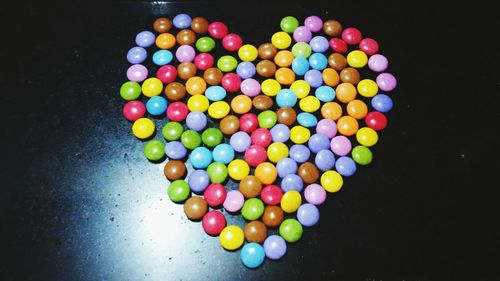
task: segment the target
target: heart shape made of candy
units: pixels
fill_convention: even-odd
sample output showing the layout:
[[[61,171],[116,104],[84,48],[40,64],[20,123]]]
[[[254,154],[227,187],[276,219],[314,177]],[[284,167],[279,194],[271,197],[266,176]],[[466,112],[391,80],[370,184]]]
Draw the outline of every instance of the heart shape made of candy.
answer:
[[[287,243],[295,243],[301,238],[304,227],[312,227],[318,222],[320,214],[317,206],[324,203],[328,194],[341,190],[344,177],[353,176],[357,166],[371,164],[373,155],[370,148],[378,142],[378,133],[388,125],[385,114],[393,108],[393,101],[386,93],[393,91],[397,84],[395,77],[387,71],[389,60],[379,52],[379,42],[363,36],[359,29],[353,27],[343,28],[338,21],[331,19],[324,21],[318,16],[308,16],[299,27],[299,20],[292,16],[285,16],[280,23],[281,30],[272,35],[270,42],[255,46],[243,43],[242,37],[230,31],[225,24],[217,21],[210,23],[203,17],[192,18],[186,14],[178,14],[172,20],[163,17],[154,20],[153,31],[140,31],[135,38],[136,45],[127,52],[127,60],[132,64],[127,71],[128,81],[122,84],[119,95],[127,102],[123,108],[124,117],[131,122],[133,135],[145,142],[144,155],[152,162],[162,162],[166,159],[164,174],[169,182],[167,193],[172,202],[184,204],[185,216],[194,221],[199,221],[207,234],[219,237],[222,247],[229,251],[240,249],[241,262],[248,268],[258,268],[266,259],[279,259],[286,253]],[[244,229],[236,225],[227,225],[222,209],[229,214],[241,214],[246,222]],[[157,117],[167,117],[161,132],[161,139],[154,139]],[[215,59],[211,52],[216,48],[217,39],[228,54]],[[362,78],[359,69],[367,67],[376,74],[376,79]],[[152,65],[148,67],[148,49],[153,50]],[[226,190],[229,182],[237,184],[238,189]],[[268,235],[268,229],[277,229],[278,235]]]

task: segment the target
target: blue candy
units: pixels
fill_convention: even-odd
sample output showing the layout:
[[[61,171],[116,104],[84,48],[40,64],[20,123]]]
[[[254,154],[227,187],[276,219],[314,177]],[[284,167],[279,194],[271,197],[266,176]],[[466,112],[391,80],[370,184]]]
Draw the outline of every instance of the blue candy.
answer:
[[[335,96],[335,91],[332,87],[324,85],[319,87],[318,87],[315,92],[315,95],[320,101],[325,102],[330,102],[334,100]]]
[[[167,108],[167,100],[161,96],[154,96],[149,99],[146,104],[146,108],[149,114],[153,115],[157,115],[164,114]]]
[[[299,125],[309,128],[313,127],[317,125],[318,121],[316,116],[310,113],[304,112],[302,112],[298,114],[296,119]]]
[[[297,101],[297,97],[295,93],[292,90],[288,89],[283,89],[278,92],[278,93],[276,97],[276,102],[279,107],[294,107]]]
[[[223,87],[219,86],[211,86],[207,88],[205,92],[205,96],[211,101],[219,101],[225,98],[226,96],[226,91]]]
[[[154,53],[152,59],[154,64],[161,66],[165,65],[171,62],[173,58],[173,54],[168,50],[159,50]]]
[[[256,268],[260,266],[264,261],[266,255],[265,254],[264,248],[260,244],[254,242],[245,244],[241,250],[240,254],[240,258],[243,265],[249,268]]]

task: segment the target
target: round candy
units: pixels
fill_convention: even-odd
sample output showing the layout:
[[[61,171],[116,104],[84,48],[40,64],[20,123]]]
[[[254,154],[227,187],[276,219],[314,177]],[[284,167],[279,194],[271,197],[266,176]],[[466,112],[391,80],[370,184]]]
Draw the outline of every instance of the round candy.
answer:
[[[368,66],[370,69],[371,70],[377,72],[382,72],[386,70],[388,66],[388,61],[386,57],[380,54],[371,55],[368,61]]]
[[[155,125],[153,121],[147,118],[139,118],[134,122],[132,127],[132,131],[135,136],[140,139],[146,139],[152,136],[155,131]]]
[[[292,213],[296,211],[298,209],[302,202],[301,194],[298,191],[294,190],[289,190],[284,193],[281,199],[281,200],[280,204],[283,211],[287,213]]]
[[[248,242],[249,242],[263,243],[267,236],[267,230],[266,226],[263,222],[259,221],[253,221],[246,224],[244,230],[245,237]]]
[[[345,29],[344,29],[342,33],[342,40],[343,40],[348,44],[353,45],[357,44],[361,41],[362,37],[362,35],[358,28],[350,27]]]
[[[216,86],[210,86],[206,89],[205,94],[205,95],[209,100],[214,101],[218,101],[223,100],[226,96],[226,91],[223,87],[214,85]]]
[[[338,21],[331,19],[326,21],[323,24],[323,31],[328,35],[332,37],[340,35],[342,30],[342,25]]]
[[[240,90],[241,80],[239,76],[237,74],[233,73],[228,73],[224,75],[221,80],[221,85],[229,92],[235,92],[239,90]]]
[[[264,184],[273,184],[277,177],[277,171],[274,165],[268,162],[263,162],[257,166],[254,173],[257,178]]]
[[[175,54],[178,61],[181,62],[191,62],[194,60],[196,53],[193,47],[189,45],[182,45],[178,47]]]
[[[292,159],[299,163],[302,163],[308,161],[310,157],[310,151],[307,147],[307,146],[299,144],[295,144],[297,145],[292,145],[290,148],[289,154]]]
[[[163,33],[159,35],[158,35],[155,41],[156,46],[161,49],[170,49],[175,46],[176,42],[176,40],[175,36],[169,33]]]
[[[340,190],[343,184],[343,180],[341,175],[337,172],[332,170],[323,173],[322,177],[321,175],[321,186],[327,191],[331,193],[336,192]]]
[[[225,49],[229,51],[235,51],[239,49],[242,45],[243,42],[241,37],[239,35],[232,33],[224,36],[222,40],[222,44],[224,48]]]
[[[333,54],[329,55],[328,60],[329,66],[333,69],[337,71],[341,71],[342,70],[346,67],[347,63],[346,57],[339,53],[331,53]]]
[[[275,74],[275,77],[278,82],[283,85],[290,85],[294,82],[295,78],[295,74],[294,73],[291,69],[282,67],[277,70]]]
[[[335,96],[335,91],[332,87],[326,86],[319,86],[315,91],[315,95],[317,99],[323,102],[330,102],[334,100]]]
[[[196,75],[196,71],[197,71],[196,67],[193,63],[189,62],[183,62],[179,64],[177,68],[178,77],[184,80],[187,80],[192,77]]]
[[[153,55],[153,62],[157,65],[162,66],[167,64],[171,62],[173,58],[173,53],[168,50],[157,50]]]
[[[298,56],[294,58],[292,62],[292,69],[295,73],[297,75],[304,75],[309,69],[309,62],[306,58],[301,56]]]
[[[289,107],[284,107],[277,110],[277,118],[278,122],[285,125],[290,126],[294,124],[296,120],[296,113],[294,109]]]
[[[186,174],[187,169],[184,163],[184,161],[176,160],[169,160],[164,167],[164,174],[168,180],[172,181],[177,180],[183,178]]]
[[[323,83],[322,73],[319,71],[315,69],[311,69],[306,72],[304,76],[304,80],[309,83],[311,87],[316,87],[316,88],[322,85]]]
[[[363,52],[359,50],[352,50],[347,56],[347,61],[348,63],[351,67],[360,68],[364,67],[368,62],[368,58],[366,54]]]
[[[277,120],[277,116],[275,112],[271,110],[267,110],[258,114],[258,119],[259,127],[264,128],[271,128],[275,125]]]
[[[264,95],[258,95],[253,98],[252,103],[255,108],[259,110],[265,110],[270,109],[273,105],[274,103],[272,99],[268,96]]]
[[[368,109],[367,105],[362,101],[357,99],[349,102],[347,106],[347,113],[352,117],[359,120],[359,119],[363,119],[367,115]]]
[[[290,158],[284,158],[280,160],[279,160],[276,166],[278,173],[279,177],[282,178],[289,174],[295,174],[297,171],[298,166],[296,161]]]
[[[223,139],[223,135],[221,131],[219,129],[215,128],[206,128],[208,129],[204,130],[201,137],[203,142],[207,147],[212,148],[221,143]]]
[[[240,159],[236,159],[232,161],[231,161],[228,166],[228,172],[230,177],[235,180],[240,180],[247,176],[249,174],[250,170],[248,163]]]
[[[230,144],[235,151],[238,152],[243,152],[249,147],[251,143],[251,139],[249,135],[245,132],[240,131],[232,135],[230,139]]]
[[[196,131],[190,130],[186,130],[188,131],[183,132],[181,136],[181,141],[184,146],[189,149],[194,149],[201,145],[201,137]]]
[[[334,87],[338,85],[340,80],[340,79],[339,75],[335,69],[331,68],[325,68],[322,73],[323,81],[327,86]],[[328,96],[325,98],[329,98],[332,96]]]
[[[179,14],[175,16],[172,21],[174,26],[178,28],[179,29],[187,28],[191,26],[191,22],[192,20],[190,16],[186,14]]]
[[[281,85],[276,80],[272,79],[267,79],[263,81],[261,85],[261,92],[269,96],[276,96],[279,92],[281,89]]]
[[[363,96],[366,97],[370,98],[374,96],[378,93],[378,87],[374,80],[368,79],[364,79],[360,81],[357,86],[358,93]]]
[[[333,39],[332,37],[329,41],[330,48],[334,51],[338,53],[345,53],[348,49],[347,43],[343,40],[339,38],[335,37]]]
[[[338,103],[334,102],[328,102],[324,104],[321,109],[321,114],[323,118],[334,120],[338,120],[342,115],[342,109],[340,105]]]
[[[132,64],[138,64],[143,62],[147,57],[147,52],[144,48],[140,47],[132,47],[127,53],[127,60]]]
[[[277,32],[272,35],[271,42],[276,48],[281,49],[285,49],[289,47],[291,43],[292,39],[286,32],[280,31],[282,32]]]
[[[176,203],[182,202],[186,200],[189,196],[191,192],[189,186],[187,182],[179,179],[172,182],[169,184],[167,192],[170,199],[170,200]]]
[[[356,136],[357,141],[362,145],[367,146],[365,147],[370,147],[374,145],[378,142],[378,135],[376,131],[371,128],[367,127],[363,127],[357,131]]]
[[[239,191],[247,198],[252,198],[257,197],[260,193],[262,189],[262,184],[258,178],[256,176],[252,175],[248,175],[242,179],[239,184]]]
[[[232,190],[227,193],[226,198],[223,204],[224,209],[229,212],[235,212],[239,211],[242,207],[244,203],[244,196],[237,190]]]
[[[359,125],[357,121],[357,120],[350,116],[342,116],[337,122],[337,129],[339,133],[346,136],[350,136],[354,135],[358,131]]]
[[[217,101],[209,105],[208,112],[209,116],[216,119],[220,119],[224,117],[229,113],[230,109],[230,107],[228,103],[224,101]]]
[[[333,152],[328,149],[325,149],[318,151],[315,157],[315,163],[318,169],[322,171],[325,171],[330,170],[334,167],[335,161],[335,157],[333,153]]]
[[[283,89],[278,92],[278,93],[276,97],[276,102],[279,107],[294,107],[297,101],[297,97],[295,93],[292,90],[288,89]]]
[[[384,94],[378,94],[372,98],[371,103],[372,107],[376,110],[384,113],[388,112],[392,109],[393,105],[393,103],[392,99],[388,96]]]
[[[274,58],[274,61],[277,66],[282,67],[288,67],[291,65],[294,58],[294,56],[291,51],[286,50],[282,50],[278,52]]]
[[[327,136],[319,133],[315,133],[309,138],[308,145],[309,149],[314,153],[318,153],[320,150],[327,149],[330,147],[330,141]]]
[[[267,227],[271,228],[275,228],[279,226],[282,222],[284,218],[284,213],[282,209],[278,206],[266,206],[262,218],[262,220]]]
[[[251,220],[250,221],[259,219],[262,215],[264,211],[264,204],[260,199],[256,198],[251,198],[247,200],[246,200],[241,210],[242,217],[247,220]]]
[[[292,16],[285,16],[280,22],[280,28],[285,32],[289,33],[293,33],[295,29],[299,26],[299,22],[298,22],[297,18],[296,18]]]
[[[180,30],[176,36],[176,40],[179,45],[191,45],[195,42],[196,38],[196,34],[192,31],[188,29],[182,29],[184,30]]]
[[[204,194],[204,198],[208,205],[212,207],[216,207],[222,205],[224,202],[226,198],[227,194],[225,187],[225,186],[219,183],[212,183],[205,189]]]
[[[157,115],[164,114],[167,108],[167,100],[164,98],[160,96],[154,96],[148,100],[146,104],[146,108],[149,114],[153,115]]]
[[[292,190],[297,190],[295,191],[301,192],[303,188],[303,183],[302,178],[295,174],[288,174],[282,179],[281,184],[281,189],[285,192]]]
[[[290,131],[290,138],[293,143],[298,144],[302,144],[308,141],[310,136],[310,132],[309,129],[299,125],[292,127],[292,129]]]
[[[207,170],[211,183],[221,183],[225,181],[227,177],[228,173],[227,167],[222,163],[218,162],[213,162],[208,166]]]
[[[205,18],[201,17],[196,17],[192,19],[191,24],[191,29],[195,32],[199,34],[203,34],[207,32],[208,28],[208,22]]]
[[[286,254],[287,248],[285,240],[280,236],[276,235],[272,235],[268,237],[267,237],[263,245],[266,257],[272,260],[277,260],[281,258]]]
[[[239,120],[236,116],[232,115],[228,115],[222,119],[219,124],[219,129],[226,135],[231,135],[237,132],[239,128]]]
[[[267,154],[268,158],[271,162],[276,163],[280,160],[288,156],[288,149],[287,145],[281,142],[275,142],[271,144],[270,144],[268,148],[267,149]]]
[[[313,32],[317,32],[321,30],[323,26],[323,22],[321,18],[317,16],[308,16],[304,21],[304,26],[305,26],[310,30]]]
[[[366,147],[361,145],[357,145],[352,151],[352,157],[354,161],[358,164],[363,165],[367,165],[371,163],[373,159],[373,155],[369,148]]]
[[[272,141],[277,142],[281,142],[283,143],[289,140],[290,136],[290,131],[289,127],[283,124],[276,124],[270,131],[270,133],[272,137]]]
[[[382,91],[389,92],[393,90],[397,85],[397,81],[395,77],[392,74],[388,73],[382,73],[378,75],[376,79],[376,82],[378,86]]]
[[[208,37],[201,37],[196,41],[195,45],[198,51],[203,52],[210,52],[215,46],[215,42],[212,38]]]
[[[208,206],[206,202],[203,198],[199,197],[190,197],[184,204],[184,212],[189,219],[192,220],[198,220],[202,219],[205,214],[206,214],[208,210]]]
[[[123,83],[120,89],[120,95],[124,100],[129,101],[137,99],[141,94],[141,86],[136,82],[132,81],[128,81],[128,82]]]
[[[241,46],[238,51],[238,55],[242,61],[253,61],[257,58],[258,54],[258,51],[256,47],[252,45],[248,44],[244,44],[246,45]]]
[[[186,156],[187,152],[186,148],[185,148],[181,142],[177,141],[170,141],[172,142],[168,142],[165,146],[165,152],[167,156],[171,159],[176,159],[174,160],[182,159]]]
[[[352,146],[350,141],[347,137],[343,136],[337,136],[333,138],[332,138],[330,143],[330,147],[331,149],[336,155],[343,156],[347,155],[351,150]]]
[[[184,98],[186,91],[185,87],[183,84],[176,82],[172,82],[165,87],[165,94],[168,99],[173,101],[177,101],[183,98]]]
[[[238,95],[234,97],[233,97],[231,101],[231,108],[235,113],[239,114],[243,114],[249,112],[252,108],[252,100],[246,95]]]
[[[211,151],[204,147],[197,147],[189,154],[189,159],[192,165],[195,169],[204,169],[208,167],[208,166],[212,161],[212,156]]]
[[[197,69],[201,70],[205,70],[212,67],[214,64],[214,60],[213,56],[209,53],[201,53],[197,55],[196,55],[194,59],[194,63]]]
[[[277,53],[277,49],[273,44],[269,43],[262,43],[258,48],[258,53],[260,58],[264,60],[266,60],[274,58],[275,54]]]
[[[293,33],[293,39],[297,42],[308,42],[311,40],[312,36],[311,30],[304,26],[298,26]]]
[[[323,119],[319,121],[316,126],[316,132],[325,135],[330,139],[334,137],[336,135],[337,131],[337,127],[336,122],[330,119]]]
[[[299,106],[303,111],[308,112],[313,112],[318,111],[321,105],[320,101],[314,96],[308,96],[300,100],[299,105]]]
[[[261,87],[260,83],[256,80],[251,78],[249,78],[242,81],[240,87],[242,93],[250,97],[254,97],[258,95],[260,93]]]
[[[325,37],[321,36],[315,36],[310,40],[309,45],[310,45],[312,50],[315,52],[321,53],[327,51],[329,47],[329,42]],[[326,56],[325,58],[325,65],[326,63]]]
[[[335,164],[335,168],[340,175],[345,176],[352,176],[356,171],[356,165],[352,158],[345,156],[343,156],[338,159],[337,160]]]
[[[144,65],[140,64],[134,64],[127,69],[127,78],[132,81],[138,82],[142,82],[143,81],[147,78],[148,74],[148,70],[147,69]]]
[[[320,216],[320,212],[316,206],[312,204],[306,203],[299,207],[298,211],[297,212],[297,218],[300,223],[304,226],[309,227],[316,225],[319,220]]]
[[[292,48],[292,53],[296,58],[300,57],[307,58],[311,55],[312,50],[310,45],[308,43],[302,42],[298,42],[294,44]]]
[[[157,161],[162,159],[165,155],[165,145],[162,141],[156,140],[152,140],[148,142],[147,142],[145,146],[144,147],[144,153],[147,159],[151,161]]]
[[[307,128],[313,127],[317,125],[318,120],[317,120],[316,116],[310,113],[304,112],[302,112],[297,115],[297,120],[298,124]]]
[[[202,226],[205,232],[210,235],[219,235],[226,225],[226,221],[225,217],[221,212],[214,210],[207,212],[203,217],[202,222]]]
[[[243,230],[239,227],[234,225],[230,225],[225,227],[220,234],[219,238],[220,242],[220,243],[224,249],[229,250],[235,250],[239,248],[244,242],[244,234]]]
[[[199,131],[203,130],[206,126],[208,121],[206,116],[203,112],[199,111],[192,111],[187,115],[186,120],[186,126],[190,129],[195,131]],[[193,98],[197,97],[201,97],[201,95],[191,97]]]
[[[317,184],[310,184],[305,188],[304,192],[304,196],[307,202],[316,205],[321,205],[326,199],[326,193],[325,189],[321,186]]]
[[[281,201],[281,199],[283,195],[281,188],[275,185],[266,185],[261,191],[260,196],[263,202],[267,205],[278,205]]]
[[[384,129],[387,125],[387,119],[385,115],[379,112],[375,111],[368,113],[365,119],[366,124],[371,128],[374,130],[379,131]]]
[[[304,98],[309,94],[310,90],[310,86],[307,81],[301,80],[296,80],[290,87],[290,88],[296,95],[298,99],[300,99]]]
[[[193,192],[198,193],[204,192],[204,191],[208,186],[210,183],[210,179],[206,171],[204,170],[195,170],[189,174],[188,180],[189,186]]]
[[[170,104],[167,108],[167,116],[169,120],[173,121],[177,121],[177,122],[185,120],[187,116],[188,112],[188,108],[186,104],[182,102],[175,102]]]
[[[279,233],[281,237],[285,240],[290,243],[296,242],[302,237],[303,229],[302,225],[296,220],[294,219],[287,219],[282,222],[282,223],[279,228]]]
[[[320,175],[318,169],[313,163],[309,162],[304,162],[298,167],[298,171],[297,173],[302,179],[304,183],[309,184],[315,183],[318,179]]]
[[[143,94],[148,97],[152,97],[155,96],[160,95],[163,89],[163,85],[161,80],[157,78],[153,77],[145,80],[142,85],[141,88]]]
[[[130,121],[135,121],[140,118],[144,116],[146,112],[146,108],[142,102],[138,101],[129,101],[124,105],[123,110],[123,114],[126,119]]]
[[[224,72],[228,72],[232,71],[237,68],[238,63],[236,59],[233,56],[227,55],[220,57],[217,62],[217,66],[220,70]]]
[[[224,164],[228,164],[234,159],[235,155],[234,149],[229,144],[221,143],[223,144],[219,144],[213,149],[212,153],[213,159],[215,162],[219,162]]]
[[[247,79],[252,77],[254,76],[256,72],[256,68],[254,64],[250,62],[247,62],[243,61],[238,64],[236,71],[239,77],[243,79]]]
[[[266,161],[267,157],[265,148],[259,145],[251,145],[245,152],[244,156],[244,160],[252,167],[256,167],[257,166],[261,163]]]
[[[257,243],[252,242],[252,243],[245,244],[240,253],[240,259],[243,265],[251,269],[257,268],[258,267],[264,262],[265,258],[265,252],[263,246]]]
[[[379,49],[379,44],[374,39],[370,38],[365,38],[361,40],[359,44],[359,49],[369,56],[373,55],[377,53]]]
[[[166,84],[173,82],[177,77],[177,71],[175,67],[171,65],[163,65],[158,69],[156,73],[156,77],[161,80],[161,82],[165,83]]]
[[[224,23],[220,22],[212,22],[208,27],[208,31],[211,37],[218,39],[222,39],[224,37],[228,34],[228,28]]]
[[[355,87],[350,83],[342,83],[337,86],[336,91],[336,98],[343,103],[347,103],[352,100],[355,99],[357,92]]]
[[[162,33],[167,32],[171,29],[172,25],[172,21],[168,18],[165,18],[161,17],[163,18],[158,18],[154,21],[153,26],[154,30],[158,32],[158,33]]]
[[[260,76],[268,78],[274,76],[276,71],[276,66],[273,61],[267,60],[263,60],[259,62],[258,62],[256,66],[256,70],[257,72]]]

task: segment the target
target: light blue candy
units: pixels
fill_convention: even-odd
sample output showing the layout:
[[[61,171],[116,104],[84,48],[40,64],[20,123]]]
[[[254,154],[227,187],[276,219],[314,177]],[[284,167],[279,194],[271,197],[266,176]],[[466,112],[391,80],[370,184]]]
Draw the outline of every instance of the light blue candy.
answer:
[[[213,159],[216,162],[220,162],[224,164],[228,164],[229,163],[234,159],[235,153],[233,148],[228,144],[223,144],[225,143],[217,145],[214,149],[212,153]]]
[[[324,54],[320,53],[313,53],[309,58],[309,63],[311,67],[311,68],[322,71],[324,69],[328,66],[328,60],[326,56]]]
[[[278,93],[276,97],[276,102],[279,107],[294,107],[297,102],[297,97],[295,93],[292,90],[288,89],[283,89],[278,92]]]
[[[208,97],[206,98],[212,101],[219,101],[225,98],[226,96],[226,91],[223,87],[219,86],[211,86],[207,88],[205,92],[205,96]]]
[[[173,54],[168,50],[159,50],[153,54],[153,63],[157,65],[162,66],[167,64],[171,62],[173,58]]]
[[[305,58],[301,56],[298,56],[297,58],[296,56],[292,62],[292,69],[296,75],[304,75],[309,69],[309,61]]]
[[[334,100],[335,96],[335,91],[332,87],[324,85],[319,87],[315,90],[315,95],[320,101],[325,102],[330,102]]]
[[[318,121],[317,117],[310,113],[304,112],[302,112],[297,115],[297,121],[299,124],[300,125],[308,128],[313,127],[317,125]]]
[[[207,148],[203,147],[197,147],[191,152],[189,156],[189,160],[194,168],[197,169],[204,169],[208,167],[208,166],[212,161],[212,153]]]
[[[149,114],[154,115],[159,115],[165,113],[165,112],[167,108],[167,100],[164,98],[160,96],[154,96],[149,99],[146,104],[146,108]]]
[[[240,258],[243,265],[249,268],[256,268],[260,266],[264,261],[266,255],[265,254],[264,248],[260,244],[254,242],[245,244],[241,250],[240,254]]]

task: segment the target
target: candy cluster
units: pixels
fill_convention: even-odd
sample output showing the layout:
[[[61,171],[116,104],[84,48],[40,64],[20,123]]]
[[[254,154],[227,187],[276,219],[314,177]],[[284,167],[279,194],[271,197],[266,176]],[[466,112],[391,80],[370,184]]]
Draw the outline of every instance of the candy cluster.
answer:
[[[124,117],[133,123],[132,132],[137,138],[145,141],[144,154],[150,161],[162,161],[167,158],[164,173],[169,182],[167,193],[172,202],[183,203],[186,216],[191,220],[200,221],[207,235],[219,236],[222,247],[228,250],[240,249],[241,262],[250,269],[260,266],[266,258],[279,259],[285,254],[288,244],[301,239],[304,227],[315,226],[320,216],[318,206],[324,203],[328,193],[340,191],[344,178],[355,174],[357,165],[369,165],[372,161],[371,147],[378,142],[379,132],[387,126],[386,112],[392,110],[392,99],[386,94],[396,87],[396,78],[386,71],[389,60],[379,52],[379,44],[373,39],[364,37],[356,27],[343,28],[337,20],[324,21],[316,16],[308,16],[300,27],[296,17],[288,16],[280,21],[281,31],[274,33],[270,41],[257,47],[244,43],[242,37],[234,33],[222,22],[208,22],[205,18],[179,14],[172,19],[158,18],[153,25],[154,31],[141,31],[135,38],[136,45],[127,52],[127,60],[132,64],[127,71],[128,81],[121,86],[120,95],[127,102],[123,108]],[[235,225],[227,225],[222,208],[228,213],[240,213],[247,223],[243,229]],[[166,116],[161,132],[163,139],[154,139],[156,123]],[[375,73],[375,79],[362,78],[359,69],[366,67]],[[219,44],[228,53],[216,59],[211,53]],[[225,186],[230,180],[238,183],[238,189],[228,191]],[[148,49],[152,49],[152,65],[147,67]],[[186,162],[195,169],[188,176]],[[269,229],[277,229],[276,234],[268,235]]]

